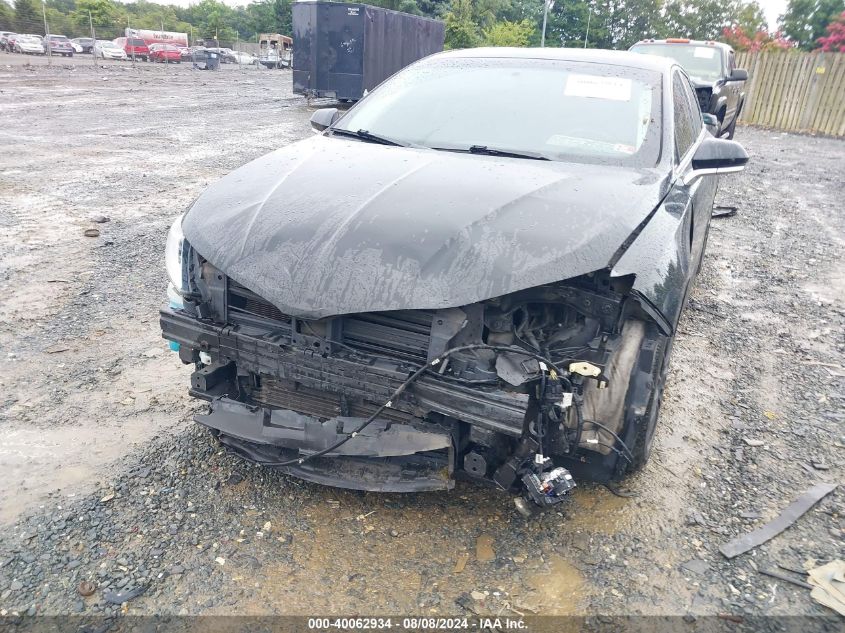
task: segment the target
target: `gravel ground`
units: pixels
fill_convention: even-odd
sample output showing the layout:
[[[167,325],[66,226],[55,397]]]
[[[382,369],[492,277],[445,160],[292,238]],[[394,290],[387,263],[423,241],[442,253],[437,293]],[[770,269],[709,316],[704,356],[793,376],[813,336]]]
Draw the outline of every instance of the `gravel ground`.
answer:
[[[3,66],[0,62],[0,388],[0,615],[227,614],[539,614],[712,616],[829,615],[804,589],[757,573],[761,569],[842,558],[845,521],[841,486],[778,538],[728,562],[717,546],[770,520],[796,496],[818,481],[841,482],[845,455],[845,215],[845,142],[744,128],[736,135],[753,157],[745,174],[724,179],[717,201],[738,207],[737,216],[714,220],[703,269],[677,335],[654,457],[644,471],[624,483],[638,496],[623,499],[598,486],[580,486],[569,503],[528,523],[518,517],[508,496],[462,483],[452,493],[398,496],[358,493],[315,486],[246,464],[226,454],[190,419],[201,406],[187,397],[188,372],[160,339],[156,312],[164,297],[163,242],[170,222],[208,183],[254,157],[309,134],[310,106],[290,93],[290,75],[283,71],[202,73],[182,68],[116,65]],[[113,605],[113,593],[135,597]],[[99,237],[82,235],[94,226]]]

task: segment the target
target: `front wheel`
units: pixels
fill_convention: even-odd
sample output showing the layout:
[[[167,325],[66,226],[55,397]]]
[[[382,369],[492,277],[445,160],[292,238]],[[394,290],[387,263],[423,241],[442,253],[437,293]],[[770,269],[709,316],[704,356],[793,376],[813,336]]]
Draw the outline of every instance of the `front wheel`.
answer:
[[[650,457],[662,399],[672,339],[663,335],[653,323],[631,320],[624,324],[620,340],[604,371],[608,381],[606,389],[599,389],[597,382],[589,381],[584,389],[582,446],[598,443],[599,451],[583,451],[590,463],[588,478],[600,481],[619,479],[644,467]],[[618,437],[596,425],[590,425],[592,419],[614,432]]]
[[[734,137],[736,125],[742,109],[743,103],[740,103],[738,107],[734,117],[730,125],[726,129],[727,139],[732,140]]]

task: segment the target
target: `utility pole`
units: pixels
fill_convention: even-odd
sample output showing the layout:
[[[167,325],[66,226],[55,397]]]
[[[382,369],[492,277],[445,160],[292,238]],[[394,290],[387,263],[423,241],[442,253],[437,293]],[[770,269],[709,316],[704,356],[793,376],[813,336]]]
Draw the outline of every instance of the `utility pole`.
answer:
[[[555,0],[544,0],[544,9],[542,30],[541,39],[541,47],[545,47],[545,41],[547,21],[549,11],[553,8]]]
[[[131,29],[128,16],[127,18],[127,22],[126,33],[127,41],[129,43],[131,35],[130,36]],[[135,48],[133,44],[129,44],[131,48],[132,52],[132,65],[135,69],[136,58],[135,53]]]
[[[591,15],[591,6],[588,10],[588,20],[585,35],[584,42],[584,46],[585,50],[587,48],[587,44],[589,32]]]
[[[44,42],[48,61],[48,65],[51,65],[51,50],[49,44],[47,40],[47,36],[49,32],[47,20],[46,15],[46,0],[42,0],[42,12],[44,24],[45,36]]]
[[[92,47],[91,49],[92,61],[95,66],[97,65],[95,52],[94,51],[94,47],[96,43],[95,33],[93,25],[92,15],[89,9],[89,23],[91,34],[92,41],[91,45]]]
[[[167,55],[167,51],[166,47],[163,51],[165,59],[166,65],[169,65],[169,59]],[[164,38],[164,30],[163,17],[161,20],[161,36],[163,40]],[[167,46],[166,42],[163,46]]]

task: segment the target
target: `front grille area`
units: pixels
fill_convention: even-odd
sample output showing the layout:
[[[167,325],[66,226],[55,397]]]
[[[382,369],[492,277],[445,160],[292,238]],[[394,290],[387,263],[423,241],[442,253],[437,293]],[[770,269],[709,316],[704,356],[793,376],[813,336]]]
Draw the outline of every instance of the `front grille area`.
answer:
[[[431,329],[434,313],[430,311],[416,310],[361,313],[336,317],[340,322],[340,328],[329,328],[316,324],[299,327],[299,333],[310,337],[324,331],[339,331],[339,342],[348,348],[352,348],[366,354],[411,362],[415,364],[424,364],[427,360]],[[260,296],[233,280],[229,279],[227,296],[228,319],[231,323],[255,325],[263,321],[277,329],[290,331],[294,320]]]
[[[305,387],[296,383],[280,380],[268,375],[260,375],[259,385],[252,393],[252,398],[257,404],[272,408],[291,410],[303,414],[325,419],[341,416],[366,418],[373,414],[380,404],[349,398],[344,398],[339,394]],[[413,415],[393,409],[385,409],[378,418],[399,423],[407,422],[413,419]]]
[[[229,278],[228,285],[228,310],[230,319],[236,321],[246,318],[258,318],[283,323],[290,324],[290,317],[284,314],[273,305],[242,285]]]

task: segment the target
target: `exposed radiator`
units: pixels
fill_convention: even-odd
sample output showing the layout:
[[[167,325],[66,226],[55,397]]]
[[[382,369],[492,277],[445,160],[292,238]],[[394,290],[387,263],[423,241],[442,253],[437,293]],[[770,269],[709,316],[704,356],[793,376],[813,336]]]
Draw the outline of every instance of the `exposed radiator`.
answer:
[[[277,379],[263,374],[260,378],[260,386],[252,392],[252,398],[256,403],[271,408],[285,409],[324,419],[342,416],[367,418],[374,413],[380,404],[347,398],[344,406],[340,394],[309,388],[293,383]],[[398,422],[406,422],[414,418],[411,414],[392,409],[385,409],[378,418]]]
[[[413,310],[362,313],[335,317],[340,320],[340,342],[347,346],[371,355],[409,361],[416,364],[424,364],[427,359],[433,315],[433,311]],[[290,330],[292,319],[266,300],[233,280],[229,279],[228,288],[228,319],[232,324],[249,323],[253,325],[263,320],[282,330]],[[306,327],[299,332],[305,335],[315,335]],[[324,331],[315,325],[313,330]]]

